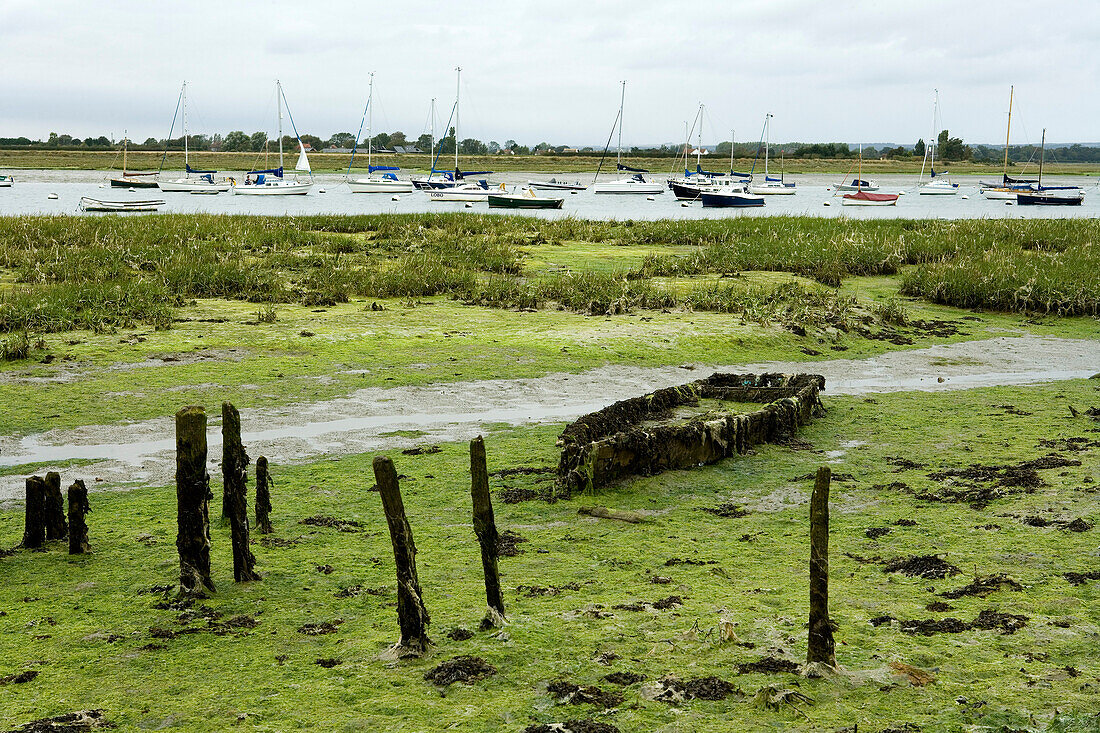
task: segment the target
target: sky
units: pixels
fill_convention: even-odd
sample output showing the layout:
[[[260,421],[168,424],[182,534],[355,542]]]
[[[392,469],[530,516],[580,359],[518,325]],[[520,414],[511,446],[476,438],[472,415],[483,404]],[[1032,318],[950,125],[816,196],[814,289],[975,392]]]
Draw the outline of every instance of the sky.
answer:
[[[939,90],[940,127],[970,143],[1003,144],[1010,85],[1016,85],[1012,143],[1038,142],[1043,126],[1050,142],[1100,141],[1100,2],[1077,2],[1053,6],[1028,0],[927,0],[652,2],[648,0],[556,0],[552,3],[495,0],[370,2],[265,0],[163,2],[62,0],[0,0],[0,35],[4,72],[0,77],[0,137],[45,138],[51,132],[141,140],[167,137],[182,82],[187,81],[191,132],[276,131],[274,79],[281,79],[298,131],[321,136],[358,129],[367,94],[367,74],[375,72],[375,131],[403,130],[410,139],[429,130],[429,102],[434,96],[442,126],[455,99],[456,66],[462,66],[460,138],[603,147],[619,107],[620,80],[627,80],[622,136],[625,147],[683,140],[684,126],[704,103],[703,143],[757,140],[767,111],[772,113],[772,141],[914,142],[932,130],[934,88]]]

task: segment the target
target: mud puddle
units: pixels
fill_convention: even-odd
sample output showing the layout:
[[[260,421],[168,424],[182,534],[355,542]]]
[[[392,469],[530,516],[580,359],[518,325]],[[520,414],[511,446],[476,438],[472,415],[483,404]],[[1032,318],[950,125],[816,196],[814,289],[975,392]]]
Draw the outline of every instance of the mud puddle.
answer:
[[[1095,373],[1100,362],[1100,341],[1023,336],[998,338],[895,352],[868,359],[653,368],[608,366],[577,374],[558,373],[539,378],[514,380],[499,379],[428,386],[361,389],[347,398],[270,408],[241,410],[245,443],[251,456],[265,455],[275,464],[315,461],[323,457],[415,447],[419,443],[465,441],[497,424],[517,425],[567,421],[626,398],[683,383],[702,371],[823,373],[827,380],[826,395],[855,394],[901,391],[941,391],[1086,378]],[[103,479],[95,484],[100,490],[171,484],[174,470],[174,437],[172,416],[121,425],[93,425],[26,436],[0,436],[0,467],[83,459],[96,461],[79,469],[81,477]],[[24,475],[0,476],[0,505],[23,496]],[[221,433],[212,414],[210,437],[210,473],[217,476]]]

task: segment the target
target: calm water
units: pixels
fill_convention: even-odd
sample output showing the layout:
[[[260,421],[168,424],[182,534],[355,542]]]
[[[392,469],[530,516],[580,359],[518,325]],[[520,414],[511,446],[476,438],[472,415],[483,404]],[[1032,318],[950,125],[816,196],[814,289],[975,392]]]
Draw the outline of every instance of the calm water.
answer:
[[[978,192],[979,176],[952,176],[952,180],[963,185],[956,196],[917,196],[915,175],[876,177],[882,192],[906,192],[895,207],[843,207],[829,188],[842,179],[836,175],[799,175],[787,177],[799,185],[794,196],[767,196],[765,207],[749,209],[703,209],[698,202],[684,206],[668,190],[651,201],[640,195],[596,195],[589,190],[572,194],[561,190],[544,194],[566,199],[562,211],[515,211],[494,209],[491,213],[532,215],[549,218],[569,216],[590,219],[715,218],[776,215],[845,216],[852,218],[1092,218],[1100,216],[1100,192],[1094,179],[1077,177],[1043,178],[1049,185],[1072,184],[1087,186],[1084,205],[1077,207],[1021,207],[1009,202],[985,200]],[[107,173],[100,171],[15,171],[16,183],[12,188],[0,188],[0,214],[77,214],[81,196],[110,200],[164,199],[163,213],[292,214],[361,214],[448,211],[490,212],[486,203],[465,204],[457,202],[433,202],[421,191],[401,195],[393,202],[391,194],[351,194],[340,175],[318,175],[313,190],[306,196],[235,196],[226,192],[215,196],[160,192],[156,189],[129,190],[106,187]],[[519,187],[531,179],[548,179],[552,174],[505,173],[488,177],[491,183]],[[557,179],[590,183],[592,177],[567,174]],[[47,198],[53,192],[59,196],[55,201]]]

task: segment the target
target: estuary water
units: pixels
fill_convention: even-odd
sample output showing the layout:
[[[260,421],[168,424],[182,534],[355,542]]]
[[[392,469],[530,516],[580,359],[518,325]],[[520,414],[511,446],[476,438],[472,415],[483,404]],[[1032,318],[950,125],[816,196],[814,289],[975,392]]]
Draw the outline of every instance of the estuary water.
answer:
[[[896,207],[844,207],[833,187],[845,177],[833,174],[788,175],[787,180],[798,183],[796,195],[766,197],[766,206],[748,209],[703,209],[700,203],[678,202],[670,191],[649,198],[643,195],[597,195],[592,192],[544,191],[541,195],[564,198],[562,210],[532,211],[489,209],[487,203],[432,202],[426,193],[390,194],[351,194],[342,175],[316,174],[314,188],[305,196],[273,196],[195,195],[184,193],[164,193],[156,189],[109,188],[106,171],[13,171],[17,182],[11,188],[0,188],[0,215],[35,214],[76,214],[81,196],[115,201],[157,198],[165,201],[161,213],[205,213],[277,215],[409,213],[451,211],[560,218],[565,217],[598,220],[625,219],[699,219],[793,215],[863,219],[898,218],[927,219],[1008,218],[1100,218],[1100,181],[1087,176],[1044,177],[1045,185],[1083,185],[1087,191],[1083,205],[1071,207],[1019,206],[1012,202],[985,199],[977,190],[980,179],[996,180],[998,176],[950,176],[961,187],[957,196],[918,195],[915,175],[891,175],[875,177],[881,192],[904,192]],[[510,172],[488,176],[489,183],[517,190],[531,180],[546,180],[550,178],[591,185],[591,175]],[[663,181],[666,176],[662,174],[651,178]]]

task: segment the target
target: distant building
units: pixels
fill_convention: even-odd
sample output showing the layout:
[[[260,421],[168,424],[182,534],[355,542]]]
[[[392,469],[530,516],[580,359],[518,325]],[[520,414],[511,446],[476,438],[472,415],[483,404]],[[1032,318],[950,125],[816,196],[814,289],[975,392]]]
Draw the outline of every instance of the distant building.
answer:
[[[561,150],[561,153],[579,153],[580,151],[579,149],[570,147],[566,147]]]
[[[349,154],[353,150],[349,148],[335,147],[330,146],[323,149],[321,152],[324,153]]]

